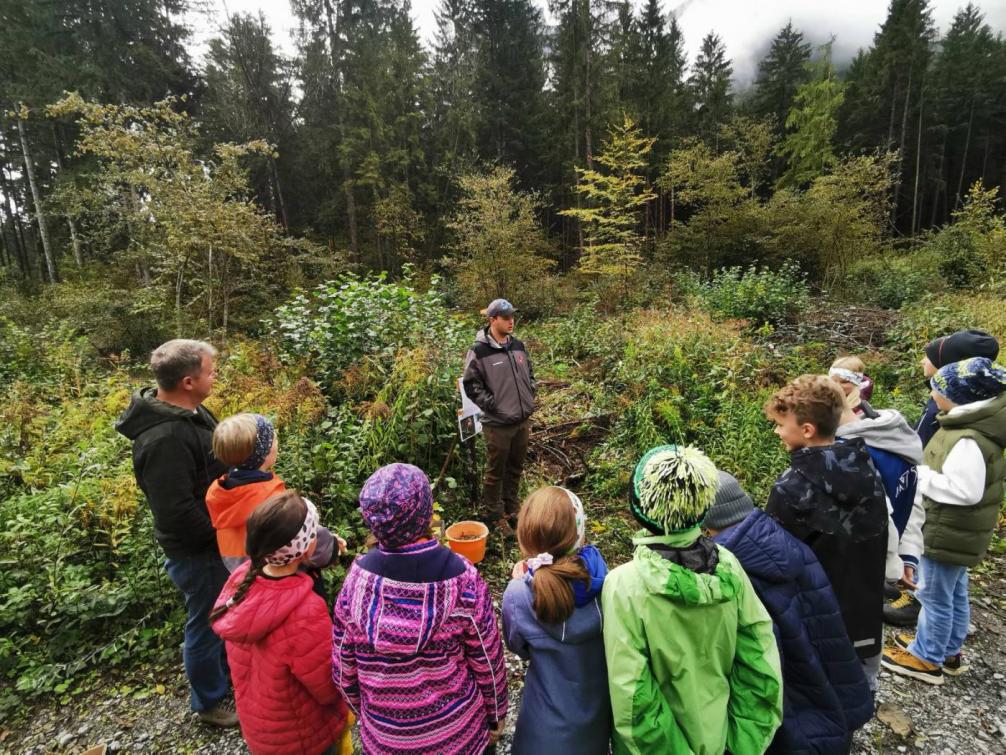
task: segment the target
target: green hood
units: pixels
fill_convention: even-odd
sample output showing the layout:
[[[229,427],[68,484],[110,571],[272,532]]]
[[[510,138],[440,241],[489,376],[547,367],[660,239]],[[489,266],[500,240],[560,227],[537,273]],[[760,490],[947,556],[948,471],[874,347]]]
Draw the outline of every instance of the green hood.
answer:
[[[642,529],[633,539],[635,548],[634,556],[640,578],[649,592],[660,595],[687,606],[710,605],[735,600],[741,586],[738,577],[731,569],[728,560],[720,559],[712,573],[698,573],[669,560],[649,546],[654,545],[665,545],[677,548],[687,547],[695,543],[700,535],[698,526],[668,535],[655,536]]]

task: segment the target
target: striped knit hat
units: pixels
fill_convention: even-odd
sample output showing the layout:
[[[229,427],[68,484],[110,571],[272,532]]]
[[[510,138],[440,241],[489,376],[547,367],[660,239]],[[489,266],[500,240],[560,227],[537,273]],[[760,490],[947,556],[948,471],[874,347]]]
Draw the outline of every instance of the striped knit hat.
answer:
[[[931,387],[954,404],[960,405],[972,403],[996,397],[1006,391],[1006,368],[985,357],[977,357],[945,365],[931,378]]]
[[[719,484],[717,466],[703,453],[694,447],[667,445],[657,447],[647,452],[636,466],[630,486],[630,508],[635,518],[654,534],[663,534],[688,529],[699,523],[714,500]]]
[[[383,548],[396,548],[413,543],[428,534],[432,513],[432,493],[429,479],[422,470],[410,464],[394,463],[380,468],[366,481],[360,493],[359,502],[361,513],[366,524]]]

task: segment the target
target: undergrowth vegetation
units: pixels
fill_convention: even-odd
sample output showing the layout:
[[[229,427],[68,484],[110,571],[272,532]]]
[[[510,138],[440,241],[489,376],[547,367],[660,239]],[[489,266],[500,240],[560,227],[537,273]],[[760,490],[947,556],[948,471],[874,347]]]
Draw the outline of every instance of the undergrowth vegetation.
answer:
[[[133,479],[128,442],[114,431],[115,420],[128,403],[131,390],[149,382],[146,367],[138,357],[105,357],[72,327],[28,326],[0,320],[0,663],[0,714],[44,694],[65,698],[87,690],[80,680],[95,669],[176,655],[183,611],[162,568],[148,513]],[[609,313],[588,290],[567,314],[518,325],[543,383],[536,428],[579,422],[604,429],[582,446],[585,473],[575,481],[595,516],[592,533],[603,538],[607,528],[626,550],[631,523],[623,516],[626,487],[636,459],[651,446],[663,443],[695,443],[742,482],[756,502],[762,502],[787,459],[761,409],[771,391],[796,374],[823,371],[839,351],[828,342],[785,342],[773,328],[811,305],[808,287],[794,266],[778,271],[726,269],[704,284],[685,274],[656,275],[635,305]],[[355,507],[359,485],[377,466],[394,461],[413,462],[428,472],[447,518],[471,517],[479,488],[481,448],[456,443],[457,382],[476,324],[449,309],[438,278],[421,285],[409,271],[401,281],[349,275],[293,295],[262,322],[262,337],[231,340],[222,355],[216,388],[207,405],[220,417],[239,411],[258,411],[274,419],[281,443],[277,471],[291,485],[314,497],[327,522],[360,548],[365,535]],[[897,406],[913,421],[925,392],[916,363],[921,345],[938,333],[978,325],[1006,338],[1006,316],[997,297],[983,294],[965,297],[949,292],[924,294],[904,306],[887,335],[886,347],[867,354],[879,404]],[[563,482],[535,441],[525,486]]]

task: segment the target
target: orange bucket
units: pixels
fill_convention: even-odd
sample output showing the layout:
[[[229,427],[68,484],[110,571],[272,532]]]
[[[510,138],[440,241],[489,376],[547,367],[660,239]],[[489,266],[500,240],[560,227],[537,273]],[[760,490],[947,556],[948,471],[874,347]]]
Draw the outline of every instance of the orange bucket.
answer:
[[[450,549],[466,558],[474,565],[484,560],[489,529],[482,523],[477,521],[461,521],[450,526],[446,529],[445,533]]]

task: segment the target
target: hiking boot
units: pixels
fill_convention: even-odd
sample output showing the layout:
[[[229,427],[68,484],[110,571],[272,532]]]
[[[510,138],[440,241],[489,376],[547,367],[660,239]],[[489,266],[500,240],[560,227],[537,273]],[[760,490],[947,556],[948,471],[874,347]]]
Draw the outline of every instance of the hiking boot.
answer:
[[[954,676],[958,676],[965,673],[970,670],[970,666],[963,657],[962,652],[946,658],[944,661],[943,672],[948,675]]]
[[[918,617],[921,610],[921,605],[909,591],[903,591],[898,599],[883,606],[883,614],[884,622],[896,626],[914,626],[917,622]]]
[[[885,602],[892,602],[900,598],[902,593],[901,589],[897,587],[897,583],[894,581],[885,581],[884,586],[884,598]]]
[[[881,664],[883,668],[897,674],[935,685],[942,685],[944,681],[943,671],[940,667],[918,658],[903,648],[897,646],[883,650]]]
[[[502,538],[507,541],[515,540],[516,538],[515,532],[506,517],[497,520],[493,526],[493,531]]]
[[[236,713],[219,703],[216,707],[203,711],[196,712],[199,718],[204,724],[225,728],[236,727],[240,723]]]

